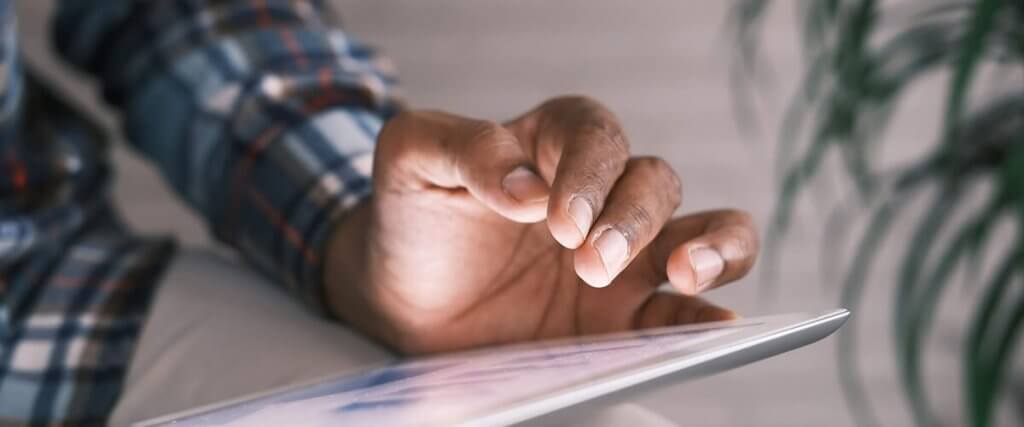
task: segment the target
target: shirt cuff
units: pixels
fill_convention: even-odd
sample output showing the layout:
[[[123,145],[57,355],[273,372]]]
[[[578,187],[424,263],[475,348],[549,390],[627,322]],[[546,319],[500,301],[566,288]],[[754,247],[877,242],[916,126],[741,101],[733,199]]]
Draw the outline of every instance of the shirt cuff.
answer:
[[[224,240],[232,242],[258,267],[279,279],[307,305],[320,313],[325,314],[323,266],[328,240],[334,227],[353,207],[370,195],[374,142],[384,119],[379,115],[361,108],[336,108],[320,112],[278,138],[267,147],[268,153],[254,162],[248,177],[232,188],[233,196],[242,202],[229,211],[221,230],[229,231]]]

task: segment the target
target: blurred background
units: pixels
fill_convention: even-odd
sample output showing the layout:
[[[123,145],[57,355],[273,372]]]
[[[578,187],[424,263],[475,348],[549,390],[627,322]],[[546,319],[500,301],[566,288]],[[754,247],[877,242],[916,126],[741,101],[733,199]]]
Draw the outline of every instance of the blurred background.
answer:
[[[413,105],[498,120],[507,119],[552,96],[572,92],[596,97],[618,113],[637,153],[664,157],[680,172],[685,184],[683,212],[731,206],[751,211],[766,229],[778,194],[779,171],[775,167],[778,126],[804,69],[796,2],[781,2],[766,13],[758,38],[762,63],[751,100],[759,126],[742,129],[736,122],[732,74],[736,52],[727,23],[732,2],[689,0],[518,0],[429,0],[334,0],[348,31],[385,51],[397,63],[407,100]],[[678,385],[641,397],[640,403],[684,425],[854,425],[844,403],[838,374],[836,338],[723,374]],[[709,298],[749,316],[837,307],[842,276],[820,270],[822,253],[848,259],[852,246],[833,239],[823,224],[830,210],[845,194],[838,174],[825,174],[796,206],[790,232],[775,252],[778,261],[775,285],[767,289],[760,271],[736,285],[712,293]],[[857,325],[860,378],[882,425],[913,424],[898,375],[892,335],[893,291],[905,240],[910,236],[912,219],[894,224],[889,239],[870,276],[864,302],[853,314]],[[152,169],[122,145],[116,151],[118,171],[114,194],[130,223],[141,230],[176,234],[183,243],[212,245],[199,221],[169,192]],[[926,352],[925,379],[940,424],[962,424],[960,342],[979,287],[954,286],[941,305]],[[938,139],[947,77],[939,72],[912,88],[895,111],[879,156],[886,164],[899,164],[924,153]],[[52,1],[18,1],[26,54],[79,100],[101,115],[108,128],[117,129],[116,119],[96,101],[93,87],[52,58],[45,29]],[[1011,423],[1013,415],[1005,404],[999,423]],[[912,203],[910,210],[925,210],[924,203]]]

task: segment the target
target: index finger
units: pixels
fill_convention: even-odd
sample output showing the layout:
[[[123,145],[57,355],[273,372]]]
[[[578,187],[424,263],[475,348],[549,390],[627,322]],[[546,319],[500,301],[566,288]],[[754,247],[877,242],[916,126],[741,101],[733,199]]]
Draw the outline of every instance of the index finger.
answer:
[[[548,226],[554,238],[565,247],[575,249],[584,242],[595,220],[603,210],[608,195],[623,172],[629,157],[629,144],[615,115],[595,101],[582,97],[572,96],[553,99],[510,125],[526,135],[519,137],[528,144],[534,144],[526,150],[535,153],[538,170],[551,184],[547,216]]]

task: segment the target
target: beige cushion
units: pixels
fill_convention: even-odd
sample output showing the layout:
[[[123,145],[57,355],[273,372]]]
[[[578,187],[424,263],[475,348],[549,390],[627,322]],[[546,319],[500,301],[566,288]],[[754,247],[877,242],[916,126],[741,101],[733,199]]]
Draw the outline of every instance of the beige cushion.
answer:
[[[341,325],[312,315],[292,298],[260,276],[226,256],[209,250],[186,249],[181,252],[163,280],[129,370],[123,396],[112,417],[112,425],[120,425],[283,386],[302,383],[384,362],[393,358],[389,353]]]

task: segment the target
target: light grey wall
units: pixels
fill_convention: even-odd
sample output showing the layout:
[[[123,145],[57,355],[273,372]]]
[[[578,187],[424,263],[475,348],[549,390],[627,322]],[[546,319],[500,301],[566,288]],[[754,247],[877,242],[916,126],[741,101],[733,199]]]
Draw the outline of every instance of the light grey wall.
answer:
[[[687,186],[683,212],[727,206],[751,210],[764,225],[775,196],[773,161],[775,123],[799,74],[800,62],[790,2],[784,2],[767,23],[764,41],[773,83],[761,93],[762,134],[746,139],[734,123],[728,77],[731,51],[723,35],[727,1],[675,0],[475,0],[337,0],[349,30],[387,51],[398,63],[411,104],[495,119],[509,118],[550,96],[567,93],[583,93],[602,99],[619,114],[632,140],[635,153],[663,156],[679,170]],[[679,385],[642,398],[643,403],[688,425],[849,425],[837,378],[834,339],[718,376]],[[830,236],[821,236],[820,225],[828,206],[827,200],[802,204],[795,231],[781,250],[780,287],[767,298],[758,292],[758,273],[728,289],[713,292],[709,297],[751,315],[831,307],[837,305],[836,279],[818,274],[819,254]],[[862,365],[869,392],[880,414],[894,425],[908,424],[891,352],[889,291],[895,266],[891,256],[884,256],[863,308],[854,314],[860,328]],[[114,194],[131,221],[141,229],[176,233],[188,243],[207,242],[200,224],[169,195],[154,173],[134,156],[121,149],[117,152],[120,174]],[[913,93],[888,137],[886,157],[895,161],[921,151],[932,138],[939,95],[937,82]],[[928,366],[931,388],[946,419],[957,425],[959,376],[955,355],[956,327],[943,327]],[[88,102],[90,90],[58,66],[44,50],[43,19],[51,1],[20,2],[26,44],[34,60],[60,75],[69,88]],[[962,317],[963,308],[953,302],[949,310],[954,320]],[[835,194],[834,187],[825,186],[822,194]]]

